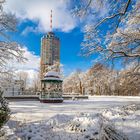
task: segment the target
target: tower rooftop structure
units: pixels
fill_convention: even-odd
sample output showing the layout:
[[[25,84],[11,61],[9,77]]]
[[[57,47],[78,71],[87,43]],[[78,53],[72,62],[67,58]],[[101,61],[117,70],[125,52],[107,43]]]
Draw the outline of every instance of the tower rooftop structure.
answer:
[[[59,40],[59,39],[55,34],[54,32],[50,32],[46,33],[46,34],[42,36],[41,40],[45,38],[49,38],[47,39],[51,38],[54,38]]]

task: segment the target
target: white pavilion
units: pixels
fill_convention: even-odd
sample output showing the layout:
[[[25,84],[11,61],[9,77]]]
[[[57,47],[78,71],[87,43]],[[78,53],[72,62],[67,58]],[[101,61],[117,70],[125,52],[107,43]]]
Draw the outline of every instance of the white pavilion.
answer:
[[[59,72],[53,71],[48,71],[45,75],[43,80],[41,80],[41,85],[42,93],[41,91],[40,101],[44,103],[59,103],[63,102],[62,93],[62,83],[63,81],[60,77],[60,76]]]

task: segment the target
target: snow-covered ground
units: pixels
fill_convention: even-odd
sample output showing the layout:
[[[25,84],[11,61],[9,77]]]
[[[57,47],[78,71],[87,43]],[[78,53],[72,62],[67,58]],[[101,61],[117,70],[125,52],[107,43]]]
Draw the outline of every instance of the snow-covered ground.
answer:
[[[101,96],[103,97],[98,96],[94,96],[89,98],[89,100],[79,100],[71,101],[69,100],[59,104],[47,104],[41,103],[37,101],[30,101],[10,102],[10,106],[12,113],[11,118],[7,124],[4,128],[7,134],[8,140],[51,140],[77,140],[75,139],[82,140],[98,140],[107,135],[108,131],[112,136],[123,137],[127,137],[131,140],[140,140],[140,97],[118,97],[110,96],[112,97]]]

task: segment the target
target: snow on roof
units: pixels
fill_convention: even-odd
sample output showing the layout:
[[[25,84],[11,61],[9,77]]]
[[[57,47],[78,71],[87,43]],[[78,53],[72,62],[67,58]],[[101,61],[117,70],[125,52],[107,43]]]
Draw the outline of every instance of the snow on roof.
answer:
[[[54,81],[62,81],[62,79],[60,78],[50,77],[46,77],[42,80]]]
[[[50,71],[46,73],[45,76],[46,78],[46,76],[50,76],[59,77],[59,73],[54,71]]]
[[[62,81],[62,79],[60,77],[59,73],[54,71],[50,71],[46,73],[43,80],[55,80]]]

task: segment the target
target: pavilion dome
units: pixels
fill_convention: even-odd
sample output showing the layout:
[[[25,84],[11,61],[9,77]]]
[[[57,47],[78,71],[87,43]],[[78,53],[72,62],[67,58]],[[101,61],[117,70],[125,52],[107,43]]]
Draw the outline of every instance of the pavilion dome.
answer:
[[[45,81],[49,80],[62,81],[61,77],[60,79],[60,74],[58,72],[52,71],[50,71],[46,73],[43,80],[47,80]]]

